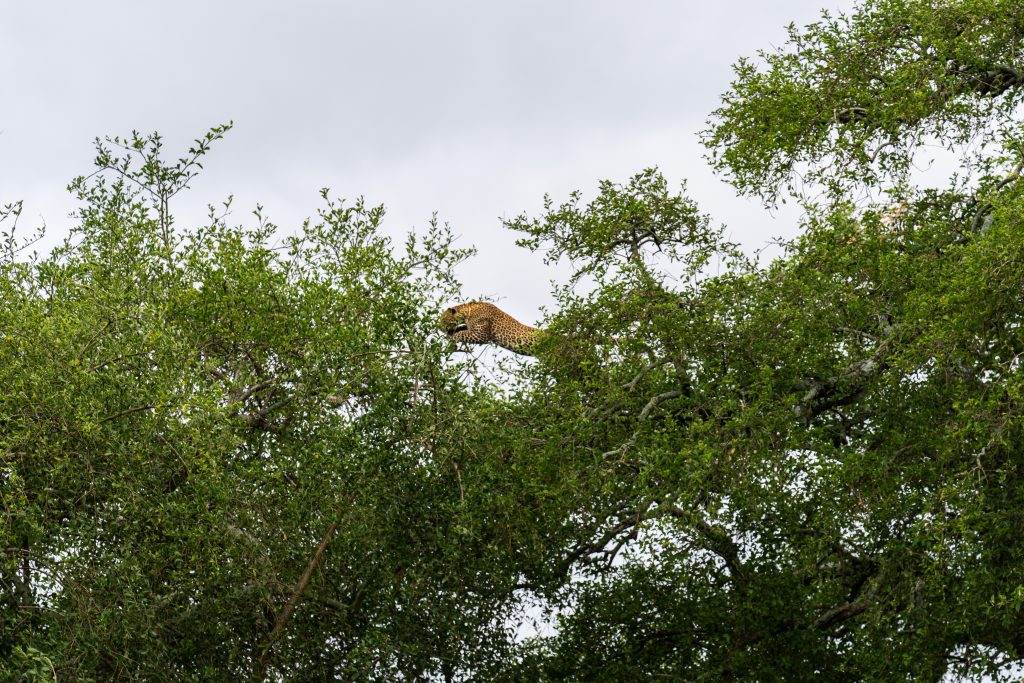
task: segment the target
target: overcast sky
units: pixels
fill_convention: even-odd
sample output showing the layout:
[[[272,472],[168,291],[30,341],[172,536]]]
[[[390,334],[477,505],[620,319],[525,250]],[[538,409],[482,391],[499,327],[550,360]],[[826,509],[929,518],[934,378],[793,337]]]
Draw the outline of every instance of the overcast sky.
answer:
[[[292,230],[319,207],[318,188],[387,205],[389,230],[396,234],[425,226],[434,211],[481,253],[461,271],[467,296],[490,295],[527,322],[537,321],[539,307],[550,303],[549,280],[559,275],[513,244],[515,236],[502,228],[500,219],[538,210],[545,191],[558,200],[575,188],[592,195],[599,179],[625,180],[644,167],[659,166],[674,186],[688,178],[690,195],[751,250],[794,229],[792,214],[769,215],[754,202],[739,198],[708,169],[696,136],[731,79],[732,62],[783,42],[787,22],[812,23],[823,9],[849,9],[849,0],[710,1],[594,0],[286,2],[197,0],[113,2],[39,2],[5,3],[0,29],[0,203],[24,199],[23,227],[45,221],[52,236],[66,234],[74,204],[64,189],[71,178],[90,171],[95,136],[157,131],[165,135],[169,154],[176,156],[211,125],[234,119],[235,129],[210,152],[204,173],[171,208],[181,220],[200,220],[207,204],[235,195],[233,217],[241,223],[258,201],[281,227]]]

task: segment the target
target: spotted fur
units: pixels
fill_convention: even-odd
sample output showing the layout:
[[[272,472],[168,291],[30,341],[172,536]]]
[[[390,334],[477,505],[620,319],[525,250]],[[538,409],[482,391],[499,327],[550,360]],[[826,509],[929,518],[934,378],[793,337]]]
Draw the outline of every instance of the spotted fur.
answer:
[[[446,309],[441,315],[439,325],[452,341],[478,344],[492,343],[522,355],[533,355],[532,350],[540,335],[540,330],[521,323],[491,303],[472,301]]]

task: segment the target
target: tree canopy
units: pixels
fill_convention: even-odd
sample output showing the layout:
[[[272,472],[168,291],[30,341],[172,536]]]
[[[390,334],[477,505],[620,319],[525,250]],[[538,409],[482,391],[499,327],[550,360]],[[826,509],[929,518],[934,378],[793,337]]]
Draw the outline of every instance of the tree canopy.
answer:
[[[257,210],[248,228],[232,225],[227,203],[198,228],[176,226],[171,207],[227,126],[214,128],[177,162],[165,162],[159,135],[99,140],[96,173],[71,183],[82,205],[74,233],[50,255],[31,256],[15,231],[17,204],[0,213],[0,382],[0,674],[16,680],[361,680],[369,681],[877,680],[1011,677],[1024,657],[1024,371],[1024,194],[1019,183],[1024,4],[989,0],[868,0],[849,13],[791,30],[787,45],[741,63],[705,134],[711,161],[743,193],[804,206],[802,230],[770,263],[751,258],[655,168],[557,201],[506,222],[527,247],[572,268],[532,360],[510,359],[495,381],[435,328],[438,311],[462,295],[452,269],[469,254],[437,223],[402,243],[386,236],[383,209],[324,195],[319,213],[294,233],[282,232]],[[959,164],[940,184],[919,179],[914,169],[938,145]]]

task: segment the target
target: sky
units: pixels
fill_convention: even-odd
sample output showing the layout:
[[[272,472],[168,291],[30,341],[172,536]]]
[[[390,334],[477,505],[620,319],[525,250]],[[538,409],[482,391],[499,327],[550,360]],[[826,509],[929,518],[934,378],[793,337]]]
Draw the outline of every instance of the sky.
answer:
[[[686,179],[688,194],[750,252],[798,228],[794,210],[768,212],[753,200],[740,197],[708,168],[698,136],[732,78],[731,66],[738,58],[783,45],[787,23],[808,24],[822,12],[850,9],[851,0],[809,0],[688,2],[679,0],[362,1],[307,1],[217,0],[52,2],[6,3],[0,31],[0,203],[24,200],[23,229],[45,223],[52,242],[67,234],[75,204],[65,188],[72,178],[91,171],[95,137],[159,130],[173,159],[211,126],[233,120],[236,127],[209,152],[203,172],[171,207],[181,225],[202,221],[207,207],[233,195],[232,222],[247,223],[257,202],[284,231],[293,231],[321,205],[319,190],[387,206],[386,228],[394,236],[425,228],[434,212],[459,235],[459,246],[476,246],[479,254],[460,268],[465,298],[489,296],[526,323],[539,320],[541,307],[551,306],[550,283],[565,273],[543,265],[541,257],[514,246],[516,235],[502,228],[501,218],[539,212],[545,192],[558,201],[577,188],[592,197],[600,179],[623,181],[646,167],[658,166],[675,188]]]

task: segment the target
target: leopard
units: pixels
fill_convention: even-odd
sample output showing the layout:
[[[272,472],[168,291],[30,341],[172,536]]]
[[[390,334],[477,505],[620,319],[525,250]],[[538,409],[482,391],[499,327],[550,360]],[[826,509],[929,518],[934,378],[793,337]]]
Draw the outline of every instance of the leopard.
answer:
[[[536,345],[542,333],[540,329],[523,324],[493,304],[474,300],[447,308],[440,316],[439,325],[451,341],[475,344],[494,344],[520,355],[533,356]]]

